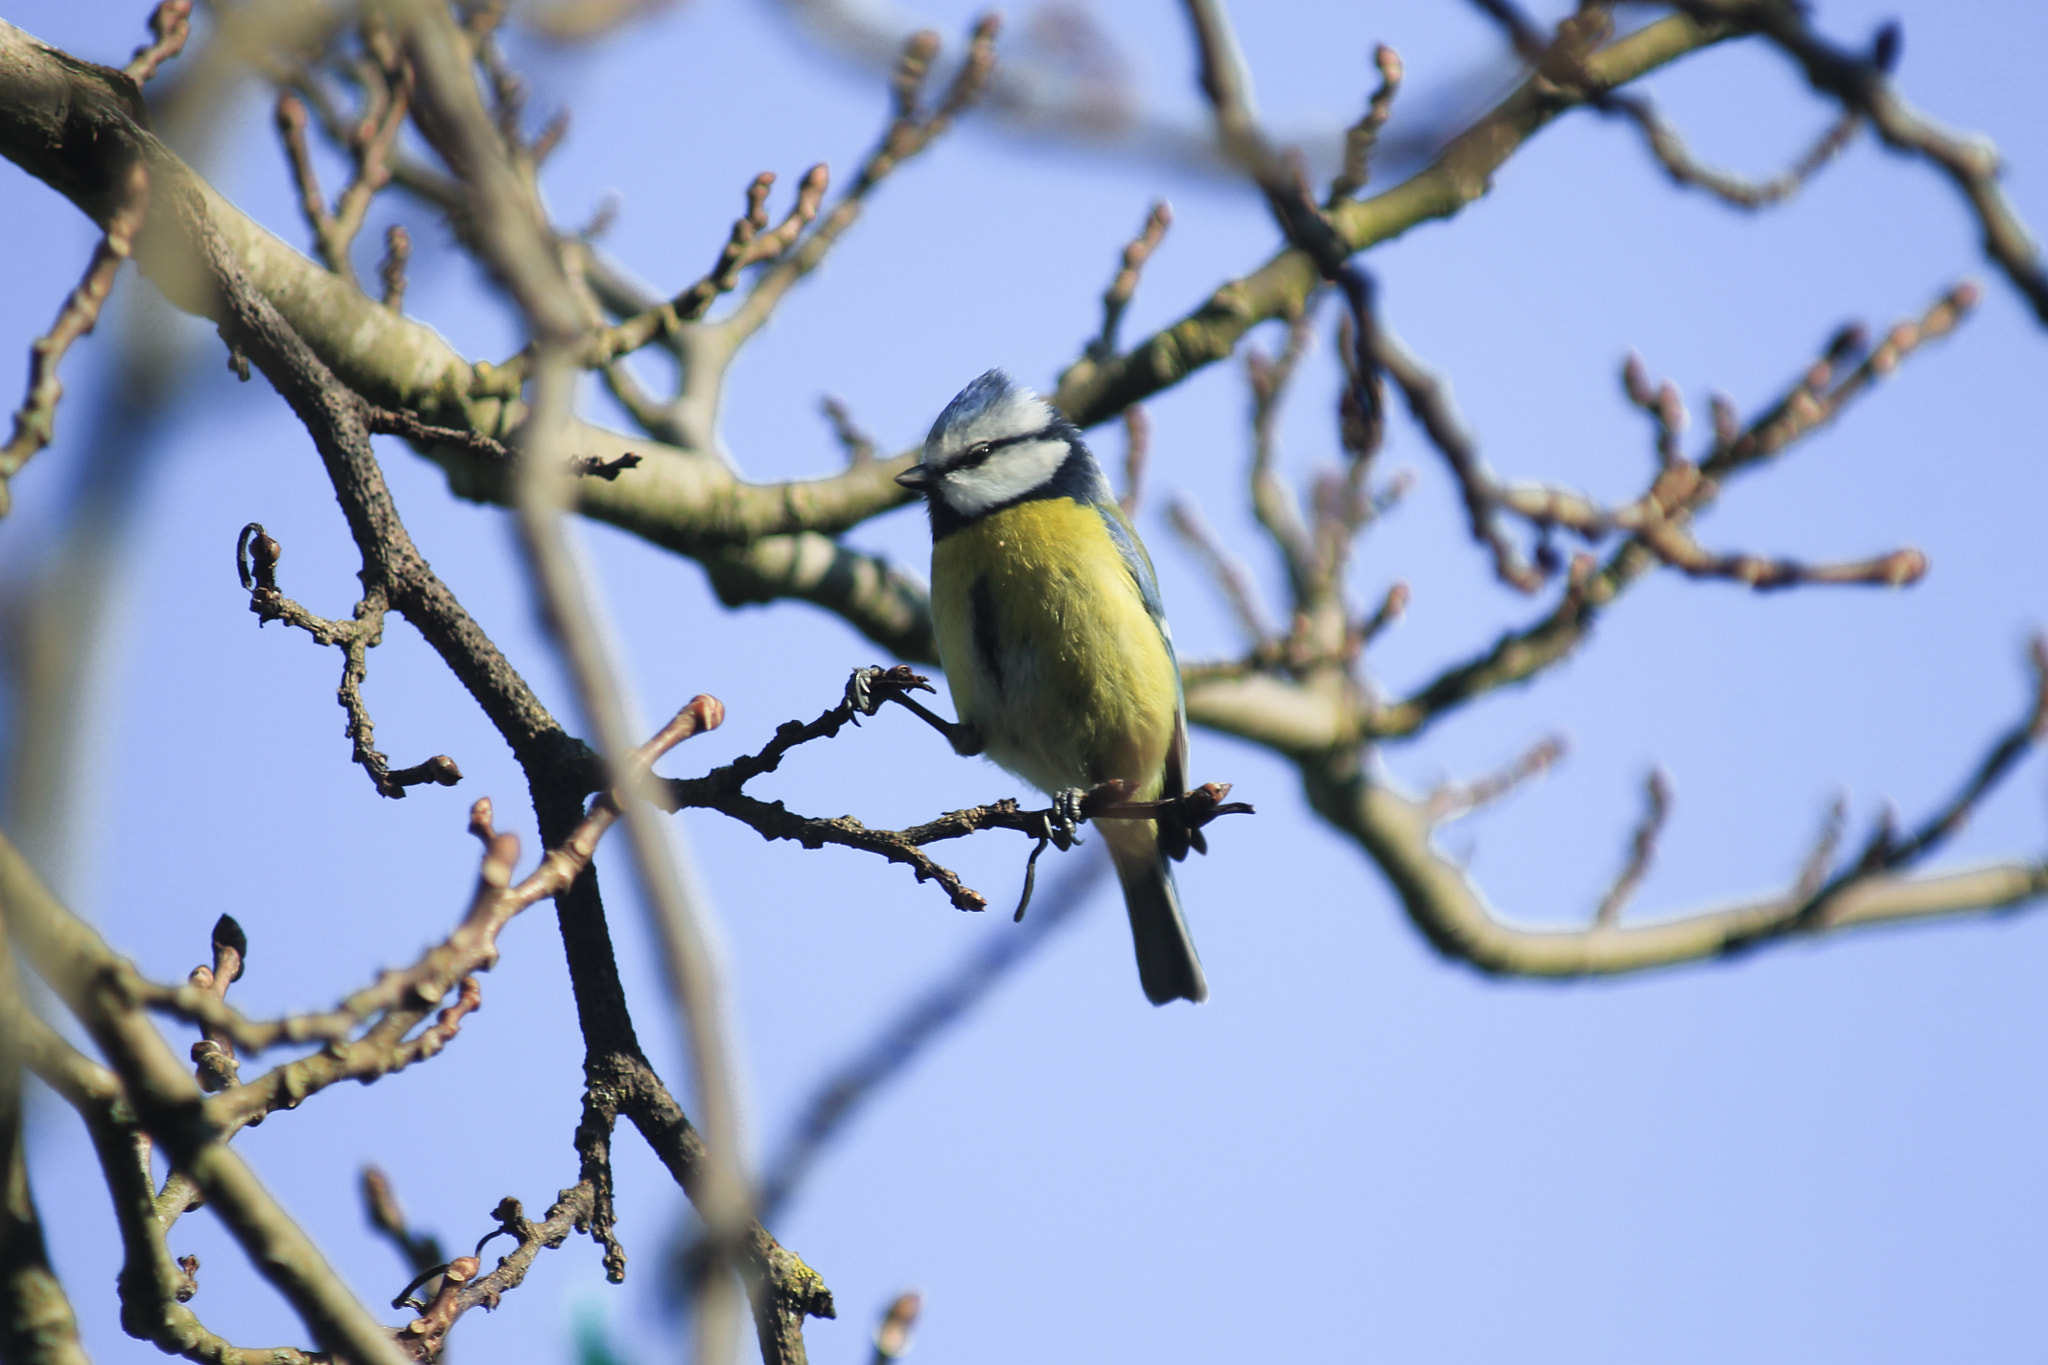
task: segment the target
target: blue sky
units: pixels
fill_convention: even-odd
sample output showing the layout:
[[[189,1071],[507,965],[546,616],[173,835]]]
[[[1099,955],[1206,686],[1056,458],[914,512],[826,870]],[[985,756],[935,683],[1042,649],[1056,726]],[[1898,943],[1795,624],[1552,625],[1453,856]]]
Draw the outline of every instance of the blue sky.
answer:
[[[1361,854],[1315,821],[1283,763],[1199,732],[1193,768],[1259,804],[1180,877],[1214,998],[1156,1012],[1138,994],[1123,918],[1103,894],[834,1146],[774,1230],[833,1286],[842,1318],[810,1327],[813,1359],[853,1363],[895,1291],[923,1290],[922,1360],[1237,1359],[1308,1352],[1398,1362],[2024,1361],[2048,1350],[2042,1037],[2048,923],[2026,915],[1792,946],[1731,964],[1572,986],[1487,981],[1430,953]],[[1794,454],[1732,489],[1699,530],[1707,544],[1825,560],[1919,545],[1934,568],[1915,588],[1751,593],[1671,578],[1639,588],[1571,663],[1383,755],[1410,787],[1491,769],[1553,731],[1573,748],[1544,781],[1442,836],[1511,919],[1581,922],[1619,865],[1649,766],[1671,771],[1678,802],[1638,915],[1694,909],[1786,883],[1839,791],[1861,829],[1888,797],[1911,819],[1943,798],[2025,703],[2024,640],[2048,620],[2039,376],[2048,338],[1980,258],[1962,205],[1932,172],[1861,139],[1796,201],[1753,217],[1669,186],[1628,128],[1577,114],[1528,145],[1470,211],[1369,253],[1391,325],[1450,379],[1494,467],[1623,500],[1641,489],[1653,452],[1615,377],[1630,348],[1703,414],[1713,388],[1757,410],[1852,316],[1885,327],[1967,276],[1987,285],[1979,315]],[[512,825],[524,786],[500,743],[410,629],[394,619],[367,683],[380,743],[398,764],[452,753],[467,780],[386,803],[347,762],[331,652],[255,625],[226,565],[236,528],[258,518],[285,544],[285,591],[332,616],[353,601],[355,561],[309,443],[265,384],[235,385],[205,329],[185,323],[196,355],[125,543],[95,697],[81,830],[57,875],[80,909],[155,976],[182,977],[227,909],[253,941],[240,1003],[258,1014],[324,1005],[446,932],[476,869],[464,812],[487,793]],[[1177,214],[1127,319],[1127,337],[1168,322],[1273,250],[1273,227],[1243,188],[1124,155],[1048,150],[973,120],[887,185],[823,271],[796,291],[732,371],[723,436],[750,478],[815,474],[839,459],[816,398],[837,393],[887,449],[912,444],[959,385],[993,364],[1047,387],[1092,330],[1117,251],[1161,195]],[[611,253],[670,289],[704,269],[754,172],[850,171],[884,117],[880,79],[822,56],[775,9],[699,0],[586,50],[551,55],[521,43],[539,117],[567,103],[575,123],[545,182],[558,219],[577,224],[617,193]],[[406,1278],[355,1208],[358,1164],[385,1165],[419,1224],[466,1248],[507,1193],[540,1210],[572,1178],[580,1058],[556,933],[544,908],[515,924],[462,1037],[431,1065],[276,1116],[237,1144],[373,1304]],[[817,1080],[915,989],[1012,924],[956,912],[902,871],[840,851],[801,852],[700,812],[681,822],[720,921],[757,1155],[775,1144]],[[694,565],[594,526],[584,533],[649,712],[708,690],[728,703],[728,726],[672,755],[664,772],[697,772],[824,708],[874,647],[804,606],[723,611]],[[1902,89],[1943,122],[1996,139],[2021,213],[2048,223],[2047,13],[2024,4],[1826,4],[1817,22],[1844,40],[1903,19]],[[1414,108],[1486,71],[1499,38],[1466,4],[1242,6],[1238,21],[1263,108],[1277,128],[1341,126],[1368,92],[1373,41],[1402,51]],[[1414,605],[1369,659],[1375,680],[1398,692],[1539,610],[1495,583],[1464,536],[1453,487],[1416,430],[1397,417],[1382,467],[1413,466],[1417,491],[1363,542],[1353,576],[1362,600],[1404,578]],[[585,1314],[633,1361],[674,1354],[658,1266],[679,1225],[681,1199],[630,1135],[617,1144],[628,1285],[609,1289],[587,1241],[547,1254],[501,1311],[465,1320],[453,1348],[467,1359],[562,1361]],[[1243,500],[1245,381],[1223,364],[1156,403],[1148,537],[1184,656],[1221,657],[1238,647],[1215,593],[1163,523],[1168,493],[1192,496],[1280,597]],[[802,810],[895,825],[1018,789],[897,715],[799,753],[762,790]],[[555,707],[569,702],[531,614],[502,513],[451,500],[436,470],[392,442],[385,453],[397,500],[425,554]],[[1791,159],[1830,117],[1781,59],[1748,45],[1705,54],[1649,84],[1704,157],[1760,175]],[[35,1114],[35,1187],[97,1359],[154,1358],[113,1321],[114,1238],[76,1122],[48,1103]],[[90,250],[91,230],[65,201],[2,165],[14,268],[0,277],[0,353],[24,354]],[[421,247],[408,307],[473,357],[516,349],[515,324],[427,212],[389,195],[372,222],[405,221]],[[204,1261],[195,1311],[239,1345],[302,1341],[301,1330],[202,1213],[172,1238]],[[59,442],[17,480],[0,565],[26,564],[63,489],[114,340],[107,328],[74,356]],[[222,188],[289,241],[304,244],[263,106],[246,98],[209,168]],[[1176,5],[1097,5],[1153,107],[1198,118]],[[642,1035],[666,1076],[686,1080],[629,879],[613,873],[607,897]],[[140,37],[145,5],[17,4],[9,20],[80,56],[117,64]],[[1946,865],[2041,850],[2044,768],[2032,759],[1954,844]],[[1335,368],[1325,336],[1286,415],[1284,460],[1300,478],[1335,455]],[[990,835],[947,852],[997,902],[1017,885],[1020,842]],[[902,511],[852,538],[922,569],[923,519]],[[951,40],[970,8],[925,10]]]

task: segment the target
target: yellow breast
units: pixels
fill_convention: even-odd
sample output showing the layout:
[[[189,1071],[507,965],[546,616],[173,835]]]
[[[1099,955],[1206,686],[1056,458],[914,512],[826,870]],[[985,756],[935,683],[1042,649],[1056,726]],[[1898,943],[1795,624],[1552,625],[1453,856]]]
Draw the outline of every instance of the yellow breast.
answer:
[[[1173,658],[1098,510],[1068,498],[1032,500],[981,519],[935,544],[931,592],[938,646],[958,715],[981,731],[991,757],[1046,791],[1120,778],[1140,786],[1143,797],[1155,793],[1173,730],[1179,692]]]

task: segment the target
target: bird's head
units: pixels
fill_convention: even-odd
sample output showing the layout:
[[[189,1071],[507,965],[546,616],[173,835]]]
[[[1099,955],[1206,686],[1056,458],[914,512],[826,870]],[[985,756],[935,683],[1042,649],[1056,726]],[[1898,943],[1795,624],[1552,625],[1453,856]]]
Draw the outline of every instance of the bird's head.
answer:
[[[900,474],[897,481],[929,498],[935,521],[967,521],[1051,488],[1077,453],[1092,484],[1101,479],[1075,428],[1035,392],[1016,384],[1000,370],[990,370],[969,384],[943,410],[929,433],[921,462]]]

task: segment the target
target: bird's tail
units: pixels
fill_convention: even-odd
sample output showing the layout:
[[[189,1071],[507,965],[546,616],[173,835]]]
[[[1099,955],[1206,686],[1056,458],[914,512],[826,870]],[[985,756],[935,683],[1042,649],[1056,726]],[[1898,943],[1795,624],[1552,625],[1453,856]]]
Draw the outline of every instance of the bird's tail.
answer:
[[[1151,823],[1140,821],[1100,821],[1096,826],[1108,844],[1124,895],[1132,930],[1141,983],[1148,999],[1157,1006],[1182,998],[1198,1003],[1208,998],[1204,974],[1181,910],[1170,866]]]

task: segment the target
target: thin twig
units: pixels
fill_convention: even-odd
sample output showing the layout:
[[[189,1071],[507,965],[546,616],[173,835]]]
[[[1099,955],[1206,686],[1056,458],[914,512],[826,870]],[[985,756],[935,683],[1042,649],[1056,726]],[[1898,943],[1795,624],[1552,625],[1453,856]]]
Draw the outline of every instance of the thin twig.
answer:
[[[1856,52],[1830,44],[1815,32],[1803,7],[1763,0],[1678,0],[1677,8],[1705,22],[1727,23],[1762,36],[1798,64],[1814,88],[1841,103],[1845,114],[1865,118],[1888,147],[1920,157],[1946,175],[1967,202],[1981,229],[1984,251],[2028,301],[2040,321],[2048,326],[2048,271],[2044,271],[2038,247],[1999,184],[2000,161],[1996,151],[1982,135],[1951,135],[1902,100],[1890,81],[1888,67],[1897,54],[1896,31],[1867,52]]]
[[[1368,184],[1370,156],[1391,113],[1392,105],[1404,78],[1404,65],[1398,53],[1385,43],[1375,47],[1374,62],[1381,80],[1360,119],[1346,131],[1343,166],[1334,178],[1327,195],[1325,207],[1333,207],[1339,202],[1353,197]]]
[[[877,446],[873,438],[855,422],[845,404],[835,396],[827,395],[820,401],[820,409],[833,428],[834,435],[845,454],[849,466],[870,463],[875,459]]]
[[[936,881],[956,908],[977,913],[987,907],[987,899],[926,853],[923,846],[992,829],[1012,830],[1036,838],[1048,836],[1061,817],[1056,809],[1024,810],[1014,798],[949,812],[929,822],[902,830],[873,829],[854,817],[819,818],[803,816],[746,794],[743,787],[754,778],[775,771],[791,749],[819,739],[833,738],[888,701],[901,705],[951,739],[955,726],[916,702],[909,693],[932,690],[928,680],[904,666],[858,670],[841,701],[810,722],[786,721],[759,752],[739,758],[698,778],[666,779],[652,798],[664,809],[709,808],[747,825],[768,840],[790,840],[812,849],[831,845],[874,854],[910,868],[919,882]],[[1252,813],[1249,804],[1228,801],[1228,784],[1203,784],[1177,798],[1158,801],[1128,801],[1122,782],[1109,782],[1090,790],[1080,804],[1080,819],[1174,820],[1193,831],[1224,815]]]
[[[449,787],[461,782],[461,770],[452,758],[440,754],[412,767],[394,770],[374,742],[375,726],[361,691],[368,672],[368,650],[382,642],[384,622],[390,606],[388,587],[378,578],[371,576],[349,622],[320,617],[280,592],[276,574],[283,546],[252,521],[240,531],[237,544],[237,562],[243,586],[250,591],[250,609],[261,625],[277,620],[308,633],[318,644],[340,648],[344,658],[342,679],[336,696],[347,717],[346,733],[352,743],[352,761],[362,767],[381,796],[402,800],[408,787],[430,783]]]
[[[1645,782],[1645,812],[1632,837],[1628,856],[1622,869],[1596,909],[1594,923],[1596,927],[1608,928],[1618,924],[1622,913],[1647,875],[1655,855],[1659,837],[1668,818],[1672,797],[1668,773],[1654,768]]]
[[[122,72],[139,85],[150,80],[164,63],[179,55],[189,39],[192,0],[162,0],[152,12],[149,23],[154,40],[137,48]]]
[[[1124,313],[1135,294],[1144,266],[1161,242],[1172,221],[1171,209],[1165,200],[1155,201],[1139,235],[1127,244],[1122,252],[1120,269],[1103,295],[1103,318],[1100,332],[1089,348],[1098,357],[1112,357],[1116,352],[1117,334]]]
[[[1122,420],[1125,434],[1124,487],[1118,502],[1127,517],[1135,518],[1142,502],[1151,440],[1151,424],[1149,416],[1141,405],[1133,405],[1125,410]]]
[[[1246,565],[1215,534],[1190,498],[1178,496],[1168,505],[1169,523],[1182,540],[1205,564],[1232,612],[1248,645],[1255,651],[1277,636]]]
[[[378,269],[383,288],[381,303],[395,313],[402,313],[407,283],[406,269],[411,255],[411,243],[409,233],[402,225],[393,224],[386,228],[385,241],[386,253]]]
[[[122,263],[132,254],[135,236],[147,218],[150,194],[148,176],[140,160],[130,166],[119,203],[79,283],[64,302],[50,331],[31,345],[29,382],[23,405],[15,412],[11,437],[0,453],[0,516],[4,516],[11,503],[7,483],[30,458],[54,440],[55,411],[64,391],[57,369],[71,345],[94,328]]]
[[[1464,817],[1499,801],[1523,785],[1543,775],[1564,756],[1567,745],[1562,737],[1550,736],[1540,741],[1501,770],[1472,781],[1445,783],[1435,789],[1425,798],[1424,806],[1432,822],[1441,824]]]
[[[1703,190],[1731,206],[1752,211],[1781,203],[1796,194],[1816,173],[1835,159],[1854,137],[1864,119],[1853,109],[1845,111],[1790,167],[1767,180],[1753,181],[1702,163],[1693,156],[1676,128],[1663,118],[1649,97],[1616,95],[1610,103],[1640,127],[1653,154],[1674,183]]]

